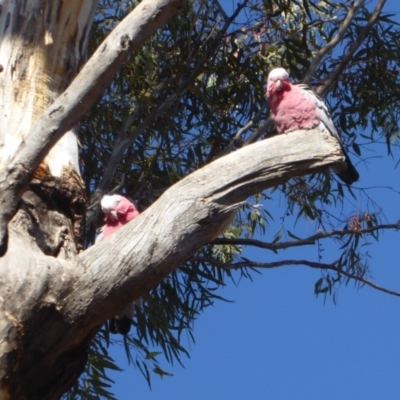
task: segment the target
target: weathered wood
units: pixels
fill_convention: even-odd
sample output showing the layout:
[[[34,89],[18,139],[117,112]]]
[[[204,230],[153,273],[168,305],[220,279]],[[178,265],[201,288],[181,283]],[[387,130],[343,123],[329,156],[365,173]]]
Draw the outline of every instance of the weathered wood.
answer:
[[[88,36],[97,4],[97,0],[4,0],[0,7],[0,86],[0,117],[0,253],[5,255],[0,261],[0,315],[0,399],[58,399],[78,377],[85,363],[87,346],[99,327],[96,323],[88,329],[73,322],[78,336],[70,338],[69,333],[73,331],[66,309],[61,308],[62,299],[74,291],[74,283],[85,270],[75,257],[79,250],[79,238],[82,232],[81,218],[84,214],[84,192],[79,171],[76,135],[71,129],[89,110],[125,59],[177,10],[184,0],[144,0],[112,33],[81,71],[85,61]],[[9,223],[9,248],[6,253],[7,222]],[[75,260],[69,264],[63,260]]]
[[[67,258],[76,254],[80,246],[80,241],[83,231],[82,219],[85,211],[85,196],[79,169],[77,139],[74,131],[70,130],[59,140],[54,139],[54,145],[44,160],[36,160],[35,168],[17,156],[17,152],[35,145],[36,137],[30,133],[32,128],[40,116],[69,85],[75,77],[86,60],[86,51],[90,29],[98,1],[71,0],[67,2],[58,0],[50,1],[39,0],[27,1],[2,1],[0,16],[0,30],[2,37],[0,44],[1,83],[0,100],[0,175],[6,187],[0,185],[2,190],[9,186],[17,188],[19,178],[25,174],[29,174],[30,192],[26,193],[22,203],[34,213],[37,223],[32,232],[46,254]],[[13,198],[13,192],[5,190],[0,196],[12,196],[2,201],[1,211],[11,216],[13,211],[6,205],[11,203],[16,211],[22,190]],[[52,204],[52,207],[36,207],[43,204]],[[62,235],[54,232],[54,228],[62,231]]]
[[[86,60],[86,51],[89,33],[98,1],[71,0],[67,2],[58,0],[50,2],[42,0],[28,1],[11,1],[7,0],[2,2],[0,17],[0,30],[2,37],[0,43],[1,84],[0,99],[1,120],[0,133],[0,170],[4,171],[15,161],[16,151],[22,148],[31,147],[23,142],[35,142],[36,138],[30,135],[33,125],[41,115],[68,86],[75,77]],[[54,176],[61,177],[63,168],[70,164],[79,172],[76,139],[74,133],[68,132],[60,145],[69,151],[58,151],[57,146],[52,146],[54,154],[50,154],[50,158],[46,164]],[[53,141],[54,145],[59,138]]]
[[[86,272],[75,285],[79,293],[91,292],[88,298],[99,297],[111,300],[102,303],[102,311],[110,317],[120,310],[114,307],[123,307],[158,284],[160,280],[192,255],[203,245],[211,241],[221,232],[221,228],[237,211],[241,203],[250,196],[288,181],[291,177],[318,172],[344,160],[338,143],[335,138],[317,131],[299,131],[277,136],[249,146],[219,159],[190,175],[172,187],[161,196],[159,200],[138,217],[107,240],[80,254],[78,258],[85,267]],[[82,317],[77,300],[73,300],[73,296],[69,296],[64,300],[76,302],[76,306],[71,308],[70,318],[74,320]],[[88,305],[86,324],[96,323],[96,316],[89,310],[96,305]],[[112,269],[101,267],[109,263],[113,265]],[[91,281],[91,276],[96,276],[96,286]],[[112,279],[113,273],[118,277],[117,281]],[[102,281],[100,290],[98,284]]]
[[[45,110],[37,120],[33,128],[25,126],[23,134],[24,139],[29,138],[29,144],[25,141],[17,140],[13,147],[11,158],[7,156],[7,163],[3,163],[0,155],[0,225],[0,255],[6,252],[7,224],[16,211],[18,202],[24,190],[31,180],[35,171],[41,162],[58,140],[80,120],[88,112],[111,81],[118,69],[130,54],[136,50],[172,15],[184,4],[185,0],[144,0],[118,25],[100,46],[76,77],[68,88],[49,106]],[[54,40],[54,35],[46,26],[42,36],[30,38],[30,42],[41,41],[45,44]],[[1,60],[0,64],[7,63],[5,70],[13,72],[13,60]],[[17,2],[22,4],[41,3],[46,10],[46,5],[56,3],[38,0],[34,2]],[[86,7],[93,2],[88,0],[79,2],[82,8]],[[7,13],[2,13],[0,17],[4,20],[3,25],[7,25]],[[19,17],[19,13],[10,11],[11,16]],[[59,1],[65,8],[69,2]],[[78,6],[76,0],[72,8],[76,10]],[[14,8],[14,2],[10,2],[10,10]],[[9,75],[3,74],[3,79],[7,79]],[[38,57],[42,63],[44,57]],[[83,47],[85,42],[79,42]],[[36,23],[36,19],[29,19]]]
[[[10,223],[10,248],[0,263],[0,341],[0,365],[1,399],[53,399],[62,394],[73,382],[85,364],[87,345],[103,322],[120,312],[133,300],[157,285],[163,277],[178,267],[204,244],[211,241],[247,197],[262,190],[285,182],[292,177],[320,171],[344,159],[335,139],[317,131],[307,131],[282,135],[251,145],[218,160],[195,172],[172,187],[146,211],[106,240],[86,250],[69,262],[46,256],[28,234],[32,220],[22,208]],[[25,250],[21,256],[21,245]]]

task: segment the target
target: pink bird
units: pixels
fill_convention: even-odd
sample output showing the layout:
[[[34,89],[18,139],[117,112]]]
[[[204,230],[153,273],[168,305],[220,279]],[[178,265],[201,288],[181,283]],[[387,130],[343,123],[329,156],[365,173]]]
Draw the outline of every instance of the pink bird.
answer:
[[[105,195],[101,201],[101,206],[105,216],[105,224],[102,231],[96,239],[96,243],[100,242],[108,237],[130,221],[137,217],[139,213],[135,206],[125,197],[118,195]],[[133,302],[120,314],[111,320],[109,324],[111,332],[125,334],[129,333],[131,322],[135,312],[135,307],[141,305],[141,300],[139,299]]]
[[[105,225],[103,233],[103,239],[107,238],[110,235],[119,229],[124,225],[135,218],[139,215],[139,213],[133,203],[132,203],[126,198],[122,196],[118,195],[105,195],[101,201],[101,206],[103,211],[105,215]]]
[[[335,136],[341,145],[340,138],[326,105],[320,97],[304,84],[293,85],[286,70],[282,68],[275,68],[269,73],[267,84],[267,95],[270,101],[271,110],[277,129],[278,133],[282,133],[304,129],[317,129]],[[359,175],[352,163],[347,153],[341,144],[343,153],[345,157],[345,161],[339,165],[332,168],[333,170],[343,182],[350,185],[359,179]]]

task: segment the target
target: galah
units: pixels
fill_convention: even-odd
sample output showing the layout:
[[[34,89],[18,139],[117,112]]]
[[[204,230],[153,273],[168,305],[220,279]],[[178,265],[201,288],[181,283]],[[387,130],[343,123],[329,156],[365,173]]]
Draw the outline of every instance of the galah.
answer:
[[[341,180],[347,184],[350,185],[359,179],[359,175],[342,145],[340,138],[326,105],[323,100],[306,85],[302,84],[295,85],[291,83],[288,72],[282,68],[275,68],[269,74],[267,84],[267,93],[270,103],[272,115],[274,119],[278,133],[282,133],[304,129],[317,129],[321,131],[326,132],[336,137],[341,145],[345,160],[344,162],[332,168]]]
[[[115,195],[106,195],[102,198],[101,202],[101,206],[103,211],[105,215],[105,224],[103,232],[103,239],[107,238],[110,235],[119,229],[124,225],[138,216],[139,214],[134,204],[130,202],[127,198],[123,197],[124,196],[113,194]]]
[[[137,217],[139,213],[133,203],[123,196],[114,194],[115,195],[105,195],[101,201],[101,206],[105,216],[105,224],[100,234],[96,239],[96,243],[105,239],[115,232],[127,223]],[[139,299],[131,303],[124,311],[109,322],[110,330],[113,333],[120,333],[124,335],[130,332],[131,321],[135,312],[135,307],[140,304],[141,300]]]

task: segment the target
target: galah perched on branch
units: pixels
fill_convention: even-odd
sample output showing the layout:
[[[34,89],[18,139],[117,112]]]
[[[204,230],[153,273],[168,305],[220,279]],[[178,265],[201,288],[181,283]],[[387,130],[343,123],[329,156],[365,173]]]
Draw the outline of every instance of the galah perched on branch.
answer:
[[[304,84],[293,85],[286,70],[282,68],[275,68],[269,74],[267,84],[267,93],[270,103],[272,115],[275,121],[278,133],[282,133],[304,129],[317,129],[328,133],[336,137],[341,144],[340,137],[335,127],[329,112],[323,100],[306,85]],[[352,164],[348,155],[342,145],[342,150],[346,160],[343,163],[332,168],[333,170],[343,182],[350,185],[359,179],[359,174]]]
[[[105,239],[119,229],[124,225],[138,216],[139,213],[133,203],[132,203],[126,198],[120,195],[105,195],[101,201],[101,206],[105,216],[105,224],[100,235],[96,238],[96,243]],[[140,299],[130,304],[123,312],[111,320],[109,324],[110,330],[113,333],[118,333],[125,334],[129,333],[132,319],[134,315],[136,305],[140,305]]]

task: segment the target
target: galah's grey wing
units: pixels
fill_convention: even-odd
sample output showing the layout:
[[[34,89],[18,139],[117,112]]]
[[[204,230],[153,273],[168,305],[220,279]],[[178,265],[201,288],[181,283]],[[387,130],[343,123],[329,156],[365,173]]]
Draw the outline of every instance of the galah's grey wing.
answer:
[[[343,182],[349,185],[359,180],[359,174],[353,165],[347,153],[342,144],[339,133],[338,133],[328,109],[323,99],[314,92],[308,85],[302,84],[298,84],[297,87],[301,89],[304,96],[308,99],[313,101],[316,105],[316,111],[317,117],[321,123],[319,127],[319,130],[327,132],[336,137],[340,144],[343,154],[345,158],[345,162],[332,168],[333,170]]]

